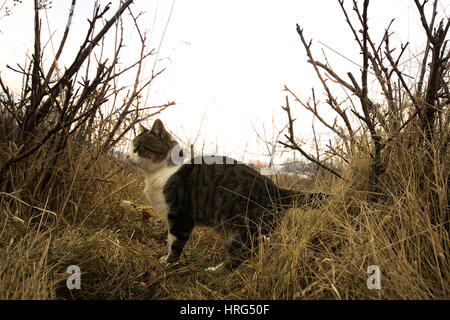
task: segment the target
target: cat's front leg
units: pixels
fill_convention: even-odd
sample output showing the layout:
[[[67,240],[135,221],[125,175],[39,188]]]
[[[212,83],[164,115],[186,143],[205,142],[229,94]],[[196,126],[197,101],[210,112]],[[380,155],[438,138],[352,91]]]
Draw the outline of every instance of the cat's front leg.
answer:
[[[188,216],[184,215],[182,208],[174,208],[167,214],[169,230],[167,239],[168,253],[164,256],[159,259],[162,264],[169,264],[178,261],[180,257],[184,247],[186,243],[189,238],[194,226],[192,219]]]
[[[167,247],[168,247],[167,251],[168,253],[160,258],[159,261],[162,264],[169,264],[177,261],[179,258],[181,254],[181,250],[177,250],[174,246],[175,243],[177,243],[176,247],[180,247],[178,246],[181,245],[180,240],[174,235],[169,232],[168,234],[167,241]],[[184,247],[184,243],[187,241],[183,241],[181,249]]]
[[[175,225],[169,230],[167,241],[168,251],[167,255],[160,258],[160,263],[165,264],[169,264],[178,261],[180,257],[184,247],[189,237],[192,230],[192,226],[188,231],[185,227],[180,231]]]

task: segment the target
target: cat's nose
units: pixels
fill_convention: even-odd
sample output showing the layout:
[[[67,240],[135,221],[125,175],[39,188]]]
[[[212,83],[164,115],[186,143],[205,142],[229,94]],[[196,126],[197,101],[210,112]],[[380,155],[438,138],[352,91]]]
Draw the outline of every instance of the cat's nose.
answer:
[[[127,154],[126,158],[127,162],[135,166],[139,165],[138,164],[138,162],[136,158],[133,154]]]

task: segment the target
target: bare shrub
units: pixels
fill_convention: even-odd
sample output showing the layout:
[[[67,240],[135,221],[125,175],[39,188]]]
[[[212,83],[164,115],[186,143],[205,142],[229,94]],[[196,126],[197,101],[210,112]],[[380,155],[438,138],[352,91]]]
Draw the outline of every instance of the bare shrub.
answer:
[[[132,0],[122,2],[116,12],[108,18],[111,4],[103,8],[96,4],[83,42],[71,63],[63,69],[59,61],[71,33],[71,21],[78,1],[73,0],[64,32],[55,55],[51,59],[52,63],[44,65],[44,60],[49,60],[42,46],[40,12],[43,6],[40,0],[34,2],[34,50],[29,64],[10,68],[23,75],[23,86],[20,97],[15,95],[0,77],[0,131],[2,135],[0,141],[0,185],[1,197],[9,198],[25,217],[32,217],[33,207],[45,208],[57,213],[57,219],[61,218],[75,191],[94,181],[106,181],[117,169],[106,170],[105,176],[98,175],[98,165],[103,163],[106,155],[120,144],[137,123],[174,104],[170,102],[161,106],[146,106],[142,100],[142,93],[163,70],[155,71],[149,76],[143,74],[143,63],[156,52],[147,48],[147,34],[139,28],[140,14],[133,14],[130,7]],[[127,66],[119,67],[120,57],[125,46],[123,16],[127,11],[132,24],[126,28],[135,28],[140,38],[139,56],[136,61]],[[105,47],[105,36],[115,31],[113,52]],[[125,84],[119,79],[128,78],[134,82]],[[23,204],[12,199],[11,194],[23,201]]]
[[[318,110],[319,100],[313,89],[312,98],[306,101],[301,100],[296,94],[286,87],[291,97],[316,118],[336,136],[334,146],[330,141],[322,157],[335,158],[342,169],[351,166],[351,159],[361,153],[370,156],[369,178],[366,190],[372,193],[371,197],[379,199],[393,192],[401,193],[396,182],[398,173],[407,174],[403,169],[407,167],[415,172],[417,187],[422,197],[430,202],[433,222],[437,224],[448,223],[448,212],[446,196],[448,172],[449,112],[450,97],[448,87],[450,67],[449,60],[448,35],[450,20],[436,21],[437,11],[437,0],[433,4],[432,17],[427,17],[424,11],[427,1],[420,2],[415,0],[418,16],[422,22],[424,34],[427,42],[423,52],[422,63],[418,65],[419,75],[416,83],[411,84],[410,79],[415,79],[414,75],[408,75],[400,67],[409,43],[401,44],[400,48],[393,48],[391,42],[393,21],[385,28],[384,36],[379,43],[374,41],[369,31],[369,0],[363,1],[362,6],[356,1],[351,1],[353,17],[344,0],[338,0],[342,13],[361,53],[362,58],[360,80],[349,71],[345,77],[336,73],[328,62],[322,63],[315,58],[312,48],[312,42],[306,39],[302,28],[297,24],[297,32],[308,57],[308,61],[313,67],[325,91],[326,101],[337,121],[329,123]],[[298,151],[309,160],[347,182],[349,179],[342,176],[342,171],[325,163],[318,155],[311,155],[304,151],[296,142],[294,122],[291,115],[291,110],[288,99],[284,109],[288,116],[288,127],[287,142],[280,142],[287,147]],[[376,102],[368,88],[368,81],[376,82],[385,102]],[[344,89],[348,96],[341,99],[333,91],[336,87],[332,83]],[[408,159],[398,159],[399,152],[412,154]]]

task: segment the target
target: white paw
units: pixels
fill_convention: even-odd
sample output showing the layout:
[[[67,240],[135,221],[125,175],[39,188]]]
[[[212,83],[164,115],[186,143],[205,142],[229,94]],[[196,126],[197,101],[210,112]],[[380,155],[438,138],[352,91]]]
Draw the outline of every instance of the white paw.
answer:
[[[169,255],[165,255],[163,256],[159,259],[159,263],[164,265],[168,265],[169,263],[167,262],[168,256]]]
[[[213,274],[221,274],[228,270],[225,268],[225,264],[224,262],[214,267],[210,267],[205,269],[205,273],[206,272]]]

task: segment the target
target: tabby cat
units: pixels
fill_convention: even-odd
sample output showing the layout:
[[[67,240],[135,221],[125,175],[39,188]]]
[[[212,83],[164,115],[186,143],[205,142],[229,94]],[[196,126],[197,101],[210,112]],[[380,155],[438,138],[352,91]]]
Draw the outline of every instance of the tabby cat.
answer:
[[[243,260],[247,258],[251,247],[255,245],[259,235],[269,233],[281,215],[294,201],[298,204],[311,203],[314,198],[321,198],[323,194],[306,194],[277,187],[270,179],[248,166],[226,157],[207,157],[197,157],[179,164],[180,148],[158,118],[150,130],[140,126],[141,133],[134,138],[132,145],[133,149],[129,158],[131,163],[137,166],[144,175],[145,183],[144,193],[151,205],[164,217],[168,224],[168,253],[160,259],[160,263],[172,263],[178,260],[194,226],[207,226],[215,228],[224,238],[228,256],[225,261],[216,267],[208,268],[209,272],[220,272],[238,267]]]

